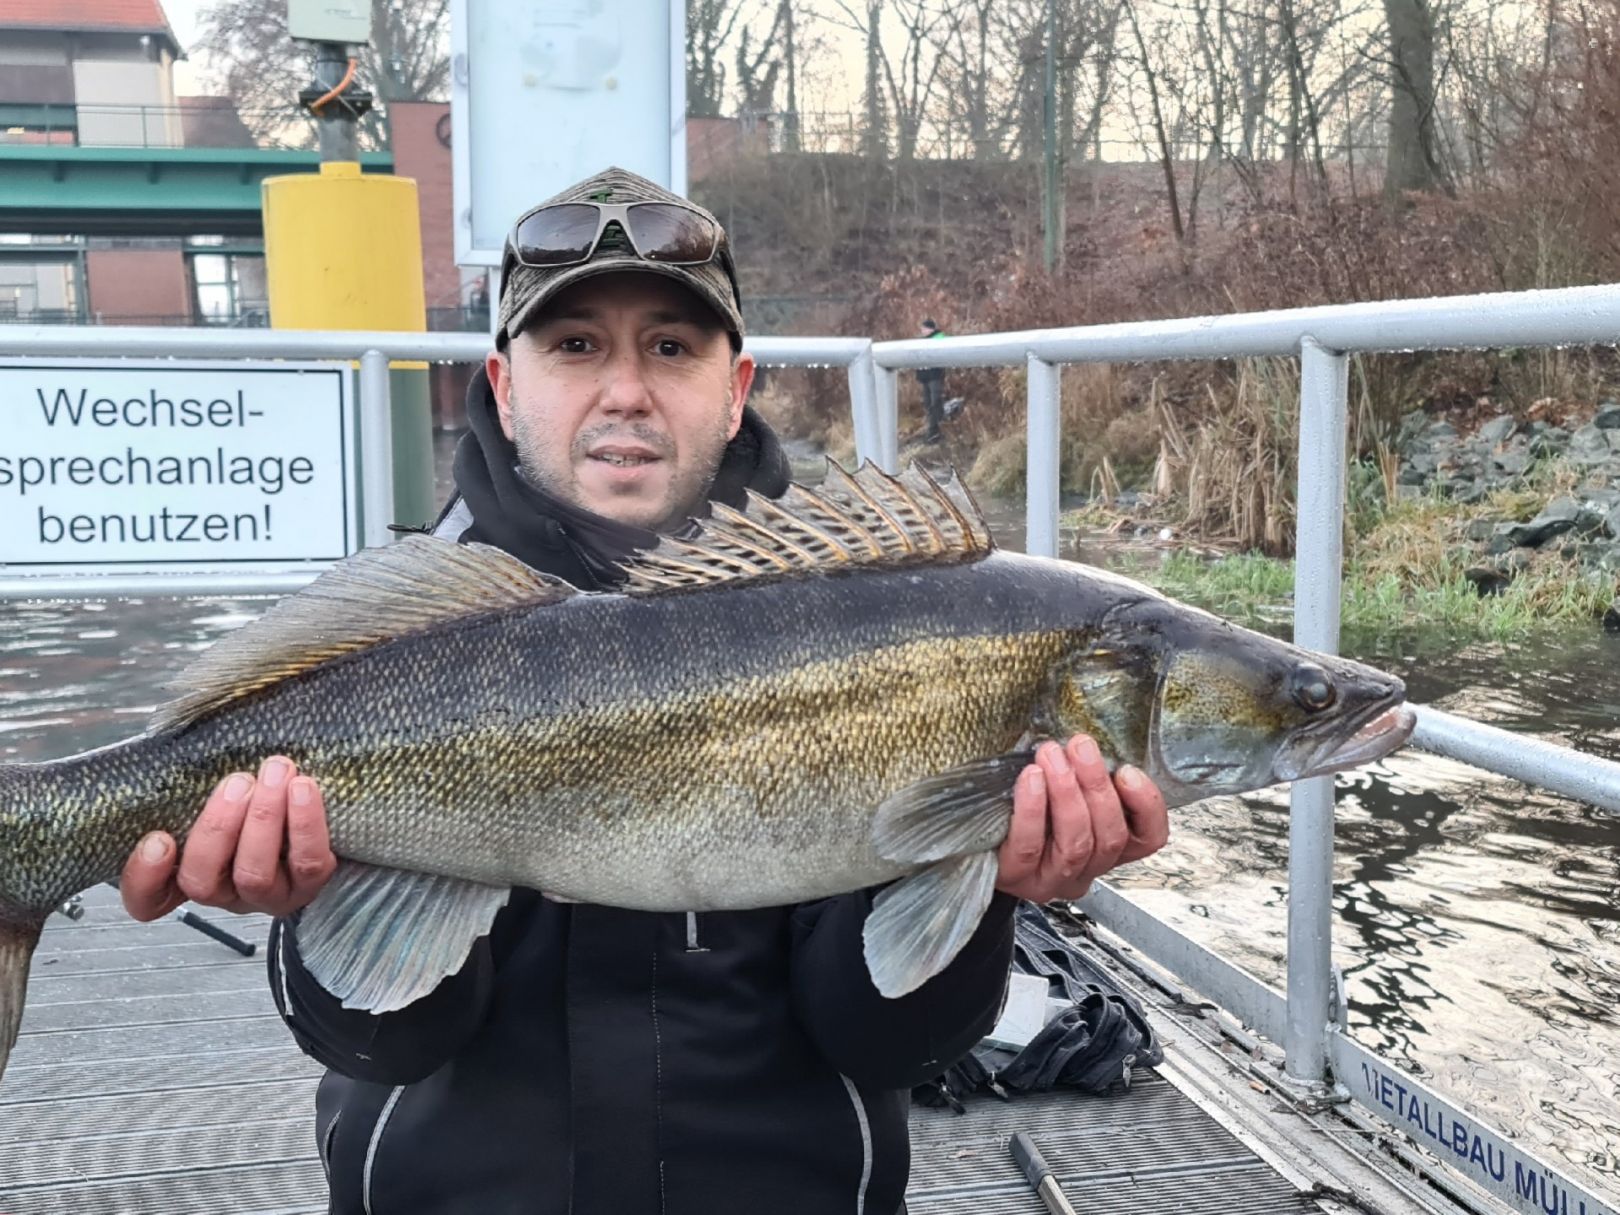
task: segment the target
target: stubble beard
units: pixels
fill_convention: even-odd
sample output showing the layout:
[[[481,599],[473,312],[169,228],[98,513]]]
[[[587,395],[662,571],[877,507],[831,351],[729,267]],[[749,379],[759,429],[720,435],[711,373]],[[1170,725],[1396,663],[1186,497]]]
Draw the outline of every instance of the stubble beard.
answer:
[[[688,451],[682,468],[675,463],[676,447],[670,436],[645,422],[601,424],[578,432],[566,453],[549,435],[534,411],[515,408],[510,412],[521,474],[532,485],[578,507],[621,522],[658,531],[670,530],[701,514],[721,464],[729,438],[731,400],[728,393],[714,416],[713,427],[698,450]],[[575,470],[593,446],[608,438],[623,438],[648,447],[672,467],[664,500],[654,518],[638,508],[631,518],[604,510],[601,504],[586,501]]]

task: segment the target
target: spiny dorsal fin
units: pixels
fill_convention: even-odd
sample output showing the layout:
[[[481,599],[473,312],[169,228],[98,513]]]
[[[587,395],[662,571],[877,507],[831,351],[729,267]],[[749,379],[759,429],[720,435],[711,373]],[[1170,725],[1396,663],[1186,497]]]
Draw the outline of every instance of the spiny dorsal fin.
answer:
[[[978,559],[994,549],[990,532],[973,497],[953,474],[941,482],[914,463],[897,478],[868,463],[852,476],[832,461],[822,486],[810,488],[795,484],[775,501],[750,492],[745,513],[719,504],[694,537],[663,539],[657,547],[626,564],[625,594],[647,595],[756,578],[822,573],[865,566],[958,562]]]
[[[501,550],[481,544],[458,544],[415,534],[386,547],[365,550],[334,566],[297,594],[282,599],[261,618],[215,644],[173,682],[176,699],[156,709],[149,727],[155,730],[181,727],[211,710],[335,658],[458,619],[557,602],[578,593],[569,583],[535,570]]]

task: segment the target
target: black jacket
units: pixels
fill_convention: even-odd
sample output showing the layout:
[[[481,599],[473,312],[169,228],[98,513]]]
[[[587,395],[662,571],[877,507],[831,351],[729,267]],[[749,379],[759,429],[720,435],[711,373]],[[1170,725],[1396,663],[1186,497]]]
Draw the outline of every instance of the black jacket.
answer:
[[[998,894],[975,938],[946,971],[899,1001],[878,996],[865,970],[861,938],[870,891],[793,907],[688,915],[557,904],[520,889],[462,971],[414,1006],[382,1017],[343,1009],[306,973],[285,920],[273,928],[268,962],[277,1003],[301,1048],[330,1069],[319,1089],[316,1130],[338,1215],[637,1215],[890,1214],[900,1207],[908,1172],[907,1091],[967,1052],[991,1027],[1001,1006],[1011,954],[1013,899]],[[496,543],[540,567],[593,587],[611,579],[612,560],[652,537],[557,503],[512,476],[516,455],[497,427],[487,384],[480,374],[468,395],[473,428],[457,453],[456,476],[461,495],[441,519],[439,532]],[[738,501],[745,485],[775,495],[786,485],[786,465],[770,430],[750,412],[723,465],[715,495]]]

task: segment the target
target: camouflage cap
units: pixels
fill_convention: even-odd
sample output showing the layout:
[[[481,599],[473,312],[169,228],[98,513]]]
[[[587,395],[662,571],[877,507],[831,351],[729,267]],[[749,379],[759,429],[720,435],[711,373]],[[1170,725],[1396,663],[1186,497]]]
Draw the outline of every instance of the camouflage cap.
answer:
[[[600,274],[630,270],[656,274],[680,281],[713,309],[739,349],[744,331],[728,236],[712,213],[638,175],[613,166],[560,192],[539,206],[571,202],[602,202],[618,204],[641,202],[674,202],[691,208],[714,222],[721,235],[713,260],[697,265],[674,265],[643,260],[626,239],[612,240],[616,230],[610,229],[587,262],[555,268],[532,267],[519,263],[508,235],[502,259],[497,341],[502,344],[529,324],[556,294],[574,283]]]

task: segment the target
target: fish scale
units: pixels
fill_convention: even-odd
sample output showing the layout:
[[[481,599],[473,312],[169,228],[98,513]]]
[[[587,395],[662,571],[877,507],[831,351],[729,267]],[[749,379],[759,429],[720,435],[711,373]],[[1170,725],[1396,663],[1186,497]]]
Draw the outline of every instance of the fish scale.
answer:
[[[115,876],[134,845],[153,829],[183,837],[218,780],[282,753],[320,783],[340,870],[297,922],[300,952],[313,976],[350,1006],[381,1012],[407,1005],[456,971],[515,885],[578,901],[669,912],[781,906],[882,885],[866,925],[866,959],[878,990],[897,997],[939,971],[971,935],[992,893],[1016,781],[1035,739],[1092,732],[1110,764],[1142,767],[1174,805],[1365,762],[1402,743],[1412,727],[1399,680],[1345,660],[1304,653],[1087,566],[994,552],[982,517],[963,488],[914,470],[897,480],[872,467],[736,511],[720,507],[695,535],[667,539],[629,565],[621,591],[583,594],[497,550],[415,537],[352,557],[204,655],[141,737],[48,764],[0,766],[0,1049],[14,1037],[30,953],[48,911],[74,892]]]

